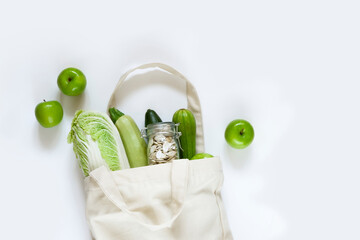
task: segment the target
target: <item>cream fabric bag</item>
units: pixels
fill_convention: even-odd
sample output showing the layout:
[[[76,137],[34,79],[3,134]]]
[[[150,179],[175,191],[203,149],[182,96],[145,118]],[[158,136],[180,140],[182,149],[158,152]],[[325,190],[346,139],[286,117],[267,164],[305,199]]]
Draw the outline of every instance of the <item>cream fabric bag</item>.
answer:
[[[101,240],[208,240],[233,239],[227,221],[220,192],[223,182],[223,173],[219,157],[190,161],[186,159],[176,160],[170,163],[122,170],[112,172],[103,167],[93,170],[85,180],[86,202],[86,213],[93,239]],[[124,74],[119,81],[109,102],[108,108],[117,106],[120,98],[119,90],[129,74],[139,69],[150,69],[164,71],[175,76],[178,80],[186,83],[188,107],[193,113],[197,122],[197,152],[204,152],[204,147],[201,108],[198,96],[194,87],[184,76],[169,66],[157,63],[143,65]]]

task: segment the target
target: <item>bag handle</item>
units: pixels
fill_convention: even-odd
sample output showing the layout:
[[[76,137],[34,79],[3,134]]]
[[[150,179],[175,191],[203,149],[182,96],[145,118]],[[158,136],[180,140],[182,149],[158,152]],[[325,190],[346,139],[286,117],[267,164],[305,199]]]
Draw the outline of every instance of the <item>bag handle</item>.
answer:
[[[132,218],[137,222],[149,229],[154,231],[170,227],[177,218],[181,213],[183,209],[186,195],[187,193],[189,165],[189,160],[183,159],[179,160],[175,160],[171,162],[171,175],[170,179],[171,187],[171,195],[172,197],[170,206],[172,207],[173,213],[171,218],[163,222],[156,224],[148,223],[138,215],[130,210],[128,208],[126,204],[120,191],[119,190],[111,172],[107,168],[103,166],[94,170],[90,172],[90,176],[99,186],[108,199],[118,208]]]
[[[124,74],[122,76],[118,82],[111,96],[107,107],[107,111],[112,107],[118,106],[121,99],[120,90],[124,83],[130,74],[140,69],[147,69],[158,68],[167,72],[177,77],[181,81],[186,82],[187,107],[193,114],[196,120],[196,152],[201,153],[199,152],[204,152],[204,138],[202,118],[201,107],[199,98],[197,92],[195,88],[186,77],[179,72],[173,68],[165,64],[159,63],[151,63],[147,64],[141,65],[128,71]]]

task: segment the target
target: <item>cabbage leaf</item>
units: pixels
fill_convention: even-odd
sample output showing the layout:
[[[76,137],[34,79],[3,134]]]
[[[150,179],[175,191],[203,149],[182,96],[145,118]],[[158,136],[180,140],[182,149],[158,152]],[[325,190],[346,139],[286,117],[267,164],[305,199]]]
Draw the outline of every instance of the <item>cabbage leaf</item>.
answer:
[[[76,113],[71,125],[71,129],[68,135],[68,143],[73,143],[73,149],[76,157],[79,161],[80,166],[85,176],[88,176],[91,171],[101,166],[105,166],[112,171],[129,168],[129,165],[125,150],[122,143],[118,130],[107,115],[99,112],[79,110]]]

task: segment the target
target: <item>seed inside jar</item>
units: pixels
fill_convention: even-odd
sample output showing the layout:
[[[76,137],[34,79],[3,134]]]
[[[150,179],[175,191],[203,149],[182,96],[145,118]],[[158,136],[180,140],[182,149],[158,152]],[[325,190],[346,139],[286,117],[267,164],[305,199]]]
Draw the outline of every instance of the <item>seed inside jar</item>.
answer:
[[[160,133],[153,136],[149,139],[149,159],[151,164],[155,164],[164,163],[172,160],[177,158],[177,148],[175,140],[172,136],[166,136]]]

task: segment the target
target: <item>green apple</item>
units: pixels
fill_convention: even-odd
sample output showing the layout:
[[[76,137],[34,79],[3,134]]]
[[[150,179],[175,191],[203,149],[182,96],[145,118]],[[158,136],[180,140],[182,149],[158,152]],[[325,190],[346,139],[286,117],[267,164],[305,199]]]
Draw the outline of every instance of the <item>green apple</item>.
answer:
[[[36,106],[35,110],[35,114],[36,118],[40,124],[42,126],[46,128],[50,128],[55,126],[59,124],[61,121],[63,117],[63,109],[61,104],[57,101],[47,101],[43,100],[45,101],[40,103]]]
[[[252,126],[248,121],[240,119],[236,119],[236,120],[231,121],[228,125],[225,131],[225,138],[228,144],[232,147],[237,149],[241,149],[245,148],[250,145],[254,138],[254,130]]]
[[[189,160],[201,159],[208,158],[212,158],[213,156],[213,155],[206,153],[199,153],[195,155]]]
[[[74,68],[65,68],[59,75],[57,81],[58,86],[61,91],[66,95],[71,96],[75,96],[79,95],[84,92],[87,82],[85,75],[78,69]]]

